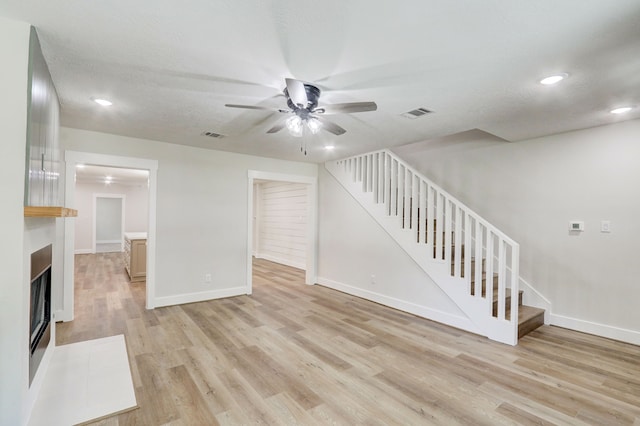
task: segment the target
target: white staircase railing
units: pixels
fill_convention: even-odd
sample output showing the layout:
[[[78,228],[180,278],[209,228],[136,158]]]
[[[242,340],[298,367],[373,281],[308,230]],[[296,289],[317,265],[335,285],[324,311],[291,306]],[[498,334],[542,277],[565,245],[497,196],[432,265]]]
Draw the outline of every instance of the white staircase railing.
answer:
[[[326,163],[325,167],[360,203],[425,271],[456,304],[475,326],[474,331],[495,340],[512,345],[518,344],[518,285],[519,245],[499,230],[438,186],[419,173],[388,150],[375,152]]]

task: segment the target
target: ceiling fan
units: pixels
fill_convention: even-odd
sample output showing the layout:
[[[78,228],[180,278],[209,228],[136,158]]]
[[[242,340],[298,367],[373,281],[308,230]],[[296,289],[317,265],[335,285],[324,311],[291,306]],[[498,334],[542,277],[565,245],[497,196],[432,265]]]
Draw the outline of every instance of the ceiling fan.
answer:
[[[288,109],[281,109],[258,106],[231,104],[225,104],[226,107],[260,110],[267,110],[293,115],[286,120],[277,124],[268,130],[267,133],[275,133],[286,127],[293,136],[303,136],[305,125],[313,133],[317,133],[321,128],[335,135],[343,135],[346,130],[323,117],[324,115],[373,111],[377,110],[376,102],[360,102],[333,104],[318,107],[318,102],[321,92],[319,88],[311,84],[294,79],[286,78],[286,87],[283,92],[287,100]]]

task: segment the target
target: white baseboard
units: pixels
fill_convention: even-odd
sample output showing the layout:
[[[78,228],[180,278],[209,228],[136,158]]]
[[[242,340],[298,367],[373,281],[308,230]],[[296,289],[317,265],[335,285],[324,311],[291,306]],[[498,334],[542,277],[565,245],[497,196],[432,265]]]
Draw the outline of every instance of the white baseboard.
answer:
[[[204,301],[230,297],[248,294],[246,285],[240,287],[236,287],[192,293],[183,294],[172,296],[156,297],[154,303],[155,308],[159,307],[177,305]]]
[[[545,318],[544,323],[548,325],[552,325],[572,330],[636,345],[640,345],[640,331],[631,330],[581,319],[574,318],[552,313],[553,309],[552,303],[525,280],[520,277],[520,289],[524,291],[523,304],[535,307],[545,309]]]
[[[95,254],[93,250],[94,249],[77,249],[73,252],[76,254]]]
[[[96,240],[96,244],[121,244],[122,242],[122,240]]]
[[[335,281],[326,278],[318,277],[317,284],[368,300],[431,320],[460,329],[474,333],[479,335],[479,330],[468,318],[443,312],[435,309],[423,306],[381,294]]]
[[[550,316],[550,324],[561,327],[573,330],[595,335],[636,345],[640,345],[640,332],[632,330],[620,328],[612,326],[583,320],[555,314],[551,313]]]
[[[253,256],[259,259],[264,259],[273,262],[296,268],[299,269],[306,270],[306,264],[302,263],[295,262],[285,258],[282,258],[270,255],[268,254],[258,253]]]

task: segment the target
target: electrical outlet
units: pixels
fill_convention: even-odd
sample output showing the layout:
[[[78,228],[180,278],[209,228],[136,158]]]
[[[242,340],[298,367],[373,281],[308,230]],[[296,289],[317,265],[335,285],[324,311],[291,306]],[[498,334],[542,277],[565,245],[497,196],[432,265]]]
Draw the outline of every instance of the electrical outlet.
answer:
[[[207,283],[211,283],[212,281],[212,275],[209,273],[208,273],[204,275],[204,282]]]
[[[372,274],[370,280],[371,284],[374,285],[376,284],[376,278],[374,274]]]

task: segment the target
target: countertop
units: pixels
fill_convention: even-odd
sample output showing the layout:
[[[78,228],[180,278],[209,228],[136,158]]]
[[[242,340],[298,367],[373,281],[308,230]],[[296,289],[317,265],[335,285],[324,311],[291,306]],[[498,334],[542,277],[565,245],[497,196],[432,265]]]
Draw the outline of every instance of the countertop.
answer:
[[[146,240],[147,238],[147,233],[145,232],[127,232],[125,233],[124,234],[125,238],[129,239],[130,240]]]

